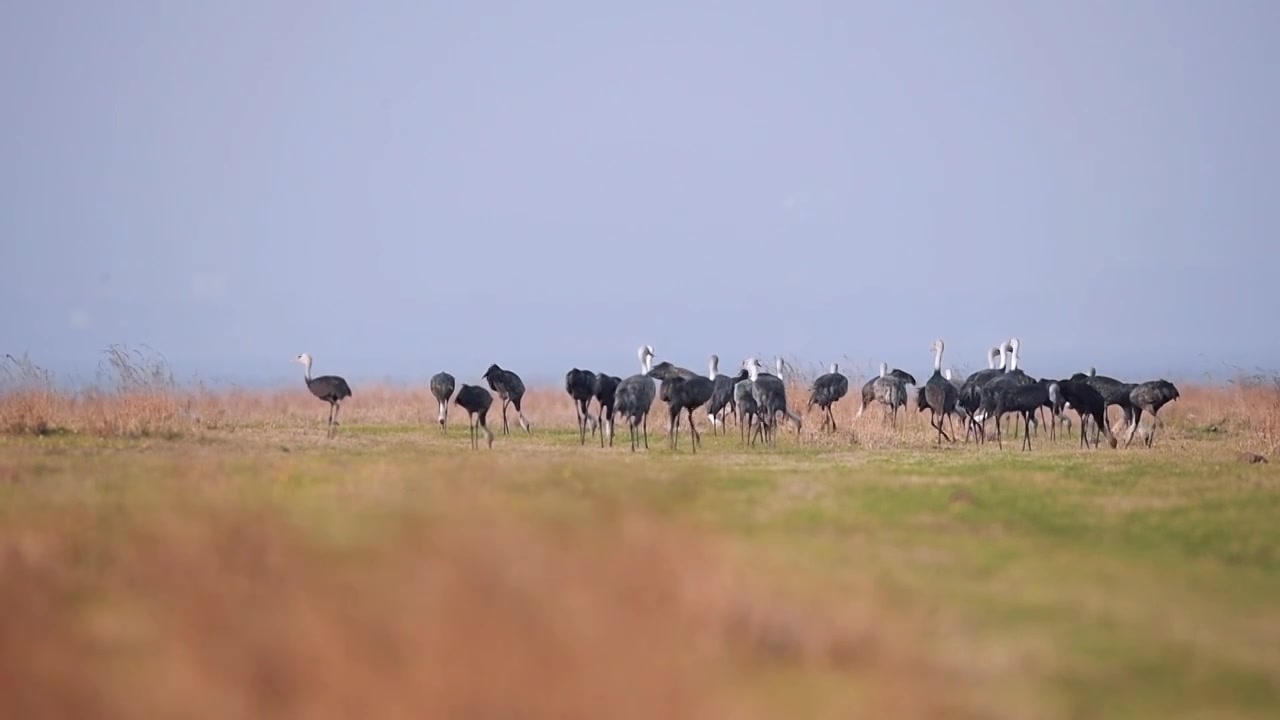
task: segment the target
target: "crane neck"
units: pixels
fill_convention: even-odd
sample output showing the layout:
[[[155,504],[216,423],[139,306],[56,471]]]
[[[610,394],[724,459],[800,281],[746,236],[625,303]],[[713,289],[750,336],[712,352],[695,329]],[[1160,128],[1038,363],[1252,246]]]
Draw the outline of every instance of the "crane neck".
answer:
[[[941,372],[943,350],[944,348],[940,342],[935,348],[934,367],[934,372]]]

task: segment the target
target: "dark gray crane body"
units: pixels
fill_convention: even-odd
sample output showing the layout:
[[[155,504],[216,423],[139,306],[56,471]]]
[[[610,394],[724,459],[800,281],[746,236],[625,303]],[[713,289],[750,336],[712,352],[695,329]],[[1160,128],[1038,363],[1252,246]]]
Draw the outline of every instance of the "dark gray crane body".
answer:
[[[614,422],[616,390],[621,382],[621,378],[603,373],[596,375],[594,390],[594,396],[598,403],[597,426],[600,431],[601,448],[604,447],[606,430],[609,443],[612,447]]]
[[[822,429],[829,429],[833,432],[837,429],[835,419],[831,407],[840,400],[848,393],[849,385],[848,378],[838,371],[838,366],[833,364],[829,372],[820,376],[813,381],[810,390],[810,398],[806,413],[816,404],[824,414]]]
[[[309,391],[320,400],[327,402],[331,406],[327,424],[327,436],[331,437],[335,428],[338,424],[338,416],[341,402],[352,395],[350,387],[344,378],[334,375],[328,375],[311,378],[312,357],[308,354],[304,353],[297,356],[296,361],[304,365],[305,369],[304,379]]]
[[[487,427],[487,414],[492,404],[492,395],[484,387],[463,384],[458,391],[454,403],[468,412],[471,445],[473,449],[478,448],[478,438],[480,430],[486,436],[488,447],[492,448],[493,434]]]
[[[580,444],[584,445],[589,423],[594,432],[595,419],[589,414],[589,405],[594,396],[596,383],[596,374],[590,371],[574,368],[566,373],[565,382],[565,390],[574,402],[580,436]]]
[[[502,402],[503,424],[503,434],[509,434],[507,411],[508,405],[513,405],[518,415],[519,423],[527,432],[531,432],[531,427],[522,412],[522,402],[525,391],[525,387],[519,376],[514,372],[500,368],[497,364],[493,364],[486,371],[482,377],[486,380],[491,390],[497,394]]]

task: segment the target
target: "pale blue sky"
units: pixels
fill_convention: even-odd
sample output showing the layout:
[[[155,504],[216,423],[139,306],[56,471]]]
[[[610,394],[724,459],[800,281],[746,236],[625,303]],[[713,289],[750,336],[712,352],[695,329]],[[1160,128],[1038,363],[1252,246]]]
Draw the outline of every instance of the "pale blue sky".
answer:
[[[311,352],[317,373],[342,373],[351,380],[424,379],[441,368],[473,382],[494,361],[535,381],[560,378],[571,365],[629,374],[639,343],[654,344],[661,358],[701,369],[712,351],[734,366],[747,354],[892,364],[923,373],[934,337],[948,341],[947,364],[977,366],[990,345],[1017,334],[1028,373],[1054,375],[1089,366],[1131,378],[1280,364],[1275,318],[1280,219],[1280,3],[1259,1],[885,2],[70,2],[47,0],[0,7],[0,249],[6,276],[0,287],[0,352],[26,352],[63,373],[90,374],[108,343],[148,344],[166,353],[179,373],[247,382],[297,381],[296,353]]]

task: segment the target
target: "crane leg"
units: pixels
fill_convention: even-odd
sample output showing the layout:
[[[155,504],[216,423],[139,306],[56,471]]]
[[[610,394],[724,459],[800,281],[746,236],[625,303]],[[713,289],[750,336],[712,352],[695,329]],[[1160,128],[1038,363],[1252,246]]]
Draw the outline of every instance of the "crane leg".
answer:
[[[931,425],[934,425],[938,431],[937,445],[945,438],[949,443],[954,442],[951,436],[948,435],[944,429],[944,423],[947,416],[946,413],[939,414],[935,414],[931,408],[931,414],[935,416],[931,418]],[[935,423],[935,417],[936,419],[936,426]]]
[[[1134,407],[1132,411],[1132,415],[1129,426],[1129,430],[1125,444],[1126,449],[1129,446],[1138,428],[1142,412],[1141,408]]]

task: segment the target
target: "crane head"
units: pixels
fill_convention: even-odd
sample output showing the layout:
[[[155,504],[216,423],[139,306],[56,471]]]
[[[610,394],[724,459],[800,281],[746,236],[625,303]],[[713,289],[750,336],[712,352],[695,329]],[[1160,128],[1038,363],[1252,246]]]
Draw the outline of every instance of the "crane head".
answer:
[[[303,353],[296,356],[295,361],[301,364],[310,366],[312,363],[312,359],[310,355],[306,353]]]

